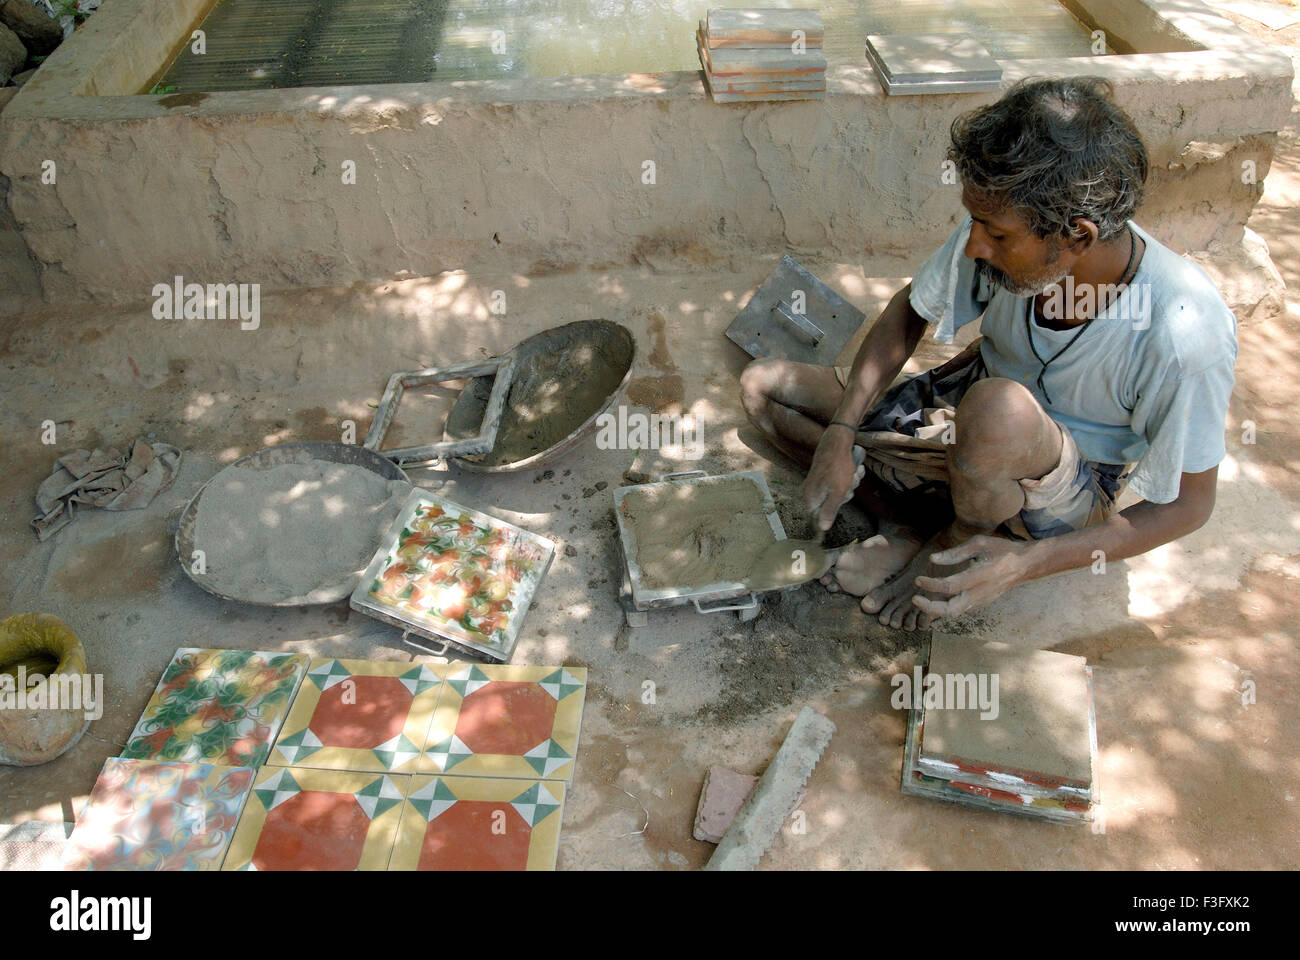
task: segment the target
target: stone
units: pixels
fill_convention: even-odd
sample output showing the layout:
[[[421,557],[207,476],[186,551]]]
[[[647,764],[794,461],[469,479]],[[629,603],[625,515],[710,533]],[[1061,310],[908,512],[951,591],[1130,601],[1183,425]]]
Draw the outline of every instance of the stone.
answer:
[[[0,6],[0,22],[16,34],[33,56],[48,56],[62,41],[64,33],[61,25],[29,0],[5,0]]]
[[[715,844],[719,842],[758,781],[757,777],[740,774],[720,766],[712,766],[707,770],[698,805],[693,830],[694,839]]]
[[[17,35],[5,25],[0,22],[0,86],[8,84],[13,74],[21,69],[26,62],[28,55],[27,49]]]
[[[34,75],[37,71],[36,67],[13,75],[10,82],[16,87],[22,88]]]

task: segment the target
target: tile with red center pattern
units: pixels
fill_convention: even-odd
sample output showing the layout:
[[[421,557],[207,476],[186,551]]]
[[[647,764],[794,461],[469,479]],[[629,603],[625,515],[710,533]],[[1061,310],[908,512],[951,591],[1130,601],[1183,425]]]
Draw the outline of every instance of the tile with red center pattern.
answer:
[[[454,663],[447,665],[442,691],[417,771],[421,773],[446,773],[461,777],[511,777],[570,781],[577,749],[585,691],[586,669],[578,667],[542,667]]]
[[[227,854],[223,870],[387,870],[399,823],[408,777],[373,773],[267,766],[260,770]]]
[[[271,765],[404,773],[414,772],[443,683],[440,675],[448,669],[446,665],[314,658],[268,760]]]
[[[563,782],[516,779],[418,775],[411,777],[390,868],[396,870],[554,870],[566,787]]]

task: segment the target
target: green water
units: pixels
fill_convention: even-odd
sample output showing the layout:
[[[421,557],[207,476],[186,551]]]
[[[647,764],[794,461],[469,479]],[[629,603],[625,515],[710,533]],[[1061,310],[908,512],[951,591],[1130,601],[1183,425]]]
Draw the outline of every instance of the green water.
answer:
[[[163,78],[158,88],[178,93],[348,84],[466,80],[700,69],[695,49],[695,25],[718,0],[220,0],[202,25],[208,48],[202,57],[185,48]],[[942,33],[975,36],[998,58],[1085,56],[1091,51],[1088,30],[1053,0],[831,0],[827,2],[764,0],[763,6],[818,8],[825,25],[824,49],[830,65],[865,65],[865,37],[872,33]]]

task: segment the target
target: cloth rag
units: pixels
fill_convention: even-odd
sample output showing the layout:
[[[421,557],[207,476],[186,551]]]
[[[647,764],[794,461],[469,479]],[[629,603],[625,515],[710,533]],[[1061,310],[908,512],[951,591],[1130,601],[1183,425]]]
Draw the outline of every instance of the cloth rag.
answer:
[[[76,505],[81,504],[113,511],[143,509],[162,491],[171,485],[179,469],[182,455],[178,448],[164,443],[152,444],[137,438],[126,455],[113,447],[88,451],[79,448],[61,456],[55,462],[54,472],[41,483],[35,496],[39,515],[32,521],[40,541],[47,540],[74,519]]]

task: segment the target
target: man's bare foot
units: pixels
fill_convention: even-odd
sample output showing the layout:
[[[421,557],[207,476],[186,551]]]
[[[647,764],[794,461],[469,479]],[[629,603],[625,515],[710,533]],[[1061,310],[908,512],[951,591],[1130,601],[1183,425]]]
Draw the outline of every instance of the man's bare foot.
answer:
[[[821,579],[822,583],[832,590],[838,589],[855,596],[867,594],[887,583],[906,567],[911,559],[924,545],[922,541],[901,531],[891,530],[888,536],[878,534],[865,541],[847,547],[830,572]]]
[[[861,606],[865,612],[877,614],[880,624],[906,630],[925,629],[930,625],[931,617],[919,609],[912,601],[917,594],[934,597],[917,587],[915,581],[918,576],[941,578],[963,570],[967,564],[958,566],[934,564],[931,560],[931,555],[952,546],[950,532],[945,530],[918,547],[909,558],[904,568],[894,577],[868,592],[862,599]]]

